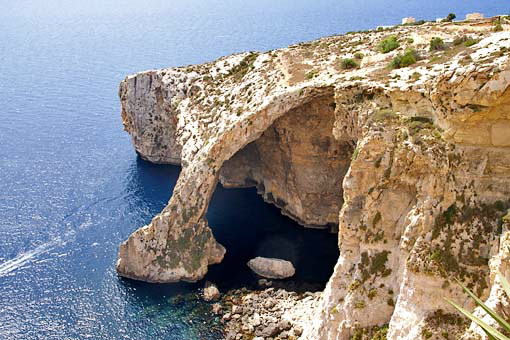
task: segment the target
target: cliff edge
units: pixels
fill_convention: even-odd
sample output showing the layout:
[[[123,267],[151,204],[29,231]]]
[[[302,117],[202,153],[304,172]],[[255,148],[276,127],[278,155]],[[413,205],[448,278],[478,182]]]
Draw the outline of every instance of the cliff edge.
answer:
[[[510,207],[510,34],[505,23],[503,32],[494,32],[491,20],[477,22],[412,25],[329,37],[264,53],[251,52],[225,57],[206,64],[142,72],[128,77],[120,85],[123,124],[140,156],[152,162],[182,164],[182,171],[168,205],[148,225],[134,232],[121,246],[116,270],[122,276],[152,282],[197,281],[206,274],[208,266],[221,261],[226,249],[216,241],[204,216],[218,180],[227,187],[257,187],[259,194],[305,227],[338,229],[340,256],[313,320],[304,330],[303,339],[365,339],[375,326],[388,325],[387,339],[470,339],[482,336],[442,300],[445,296],[473,308],[454,280],[456,276],[496,308],[509,307],[494,274],[498,269],[509,278],[507,211]]]

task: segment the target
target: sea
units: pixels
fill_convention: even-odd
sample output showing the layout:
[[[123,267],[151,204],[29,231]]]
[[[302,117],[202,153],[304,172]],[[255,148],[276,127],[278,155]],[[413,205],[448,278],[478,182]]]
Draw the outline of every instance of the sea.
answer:
[[[180,172],[179,166],[151,164],[137,157],[128,135],[122,128],[117,85],[127,75],[144,70],[201,63],[229,54],[246,51],[265,51],[320,37],[399,23],[402,17],[413,16],[417,19],[434,19],[454,12],[460,18],[473,11],[491,15],[510,13],[509,0],[256,0],[0,0],[0,339],[162,339],[183,340],[222,339],[221,323],[210,311],[210,305],[197,297],[203,281],[195,283],[151,284],[119,278],[114,269],[119,244],[135,229],[148,223],[167,203]],[[337,235],[324,230],[305,229],[281,214],[277,208],[264,202],[254,189],[227,189],[217,186],[207,217],[216,237],[228,249],[224,262],[211,267],[206,279],[215,282],[222,292],[243,287],[256,287],[257,279],[246,266],[246,261],[256,255],[290,259],[297,268],[296,276],[286,282],[290,290],[323,290],[338,256]]]

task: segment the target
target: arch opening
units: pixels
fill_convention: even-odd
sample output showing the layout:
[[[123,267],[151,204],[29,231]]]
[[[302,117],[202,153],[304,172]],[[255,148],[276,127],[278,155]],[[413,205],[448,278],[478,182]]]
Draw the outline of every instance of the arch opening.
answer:
[[[283,214],[288,216],[303,226],[311,228],[323,228],[336,231],[338,226],[338,214],[343,202],[342,181],[349,167],[355,143],[351,141],[337,141],[333,135],[333,128],[335,117],[335,98],[331,94],[314,98],[300,106],[289,111],[276,120],[258,139],[247,145],[223,164],[219,178],[222,185],[228,188],[237,188],[256,187],[259,194],[263,196],[264,200],[277,206]]]
[[[245,146],[224,163],[219,175],[219,183],[212,198],[207,218],[217,240],[228,249],[222,263],[210,267],[206,278],[231,287],[256,285],[256,277],[246,265],[247,261],[257,256],[281,258],[291,261],[296,269],[296,277],[276,283],[288,289],[301,290],[322,290],[332,273],[339,255],[337,234],[339,212],[343,202],[342,182],[349,168],[355,141],[337,141],[333,135],[335,116],[335,104],[333,93],[312,99],[282,115],[256,140]],[[219,206],[228,207],[228,212],[220,212]]]

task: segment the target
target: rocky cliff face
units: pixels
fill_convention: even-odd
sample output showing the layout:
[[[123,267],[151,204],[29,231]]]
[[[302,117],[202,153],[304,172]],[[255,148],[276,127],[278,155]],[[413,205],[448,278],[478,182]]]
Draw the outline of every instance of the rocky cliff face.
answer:
[[[340,257],[312,322],[305,328],[302,339],[368,339],[374,326],[389,325],[387,339],[468,339],[481,336],[443,301],[444,296],[473,307],[453,280],[456,276],[500,309],[509,306],[493,273],[498,269],[508,276],[508,232],[503,222],[510,203],[510,38],[508,31],[493,33],[491,23],[474,25],[466,23],[413,26],[335,36],[265,53],[248,53],[230,56],[204,65],[144,72],[125,78],[120,87],[123,121],[139,155],[153,162],[182,163],[182,172],[167,207],[148,225],[134,232],[120,248],[117,270],[122,276],[154,282],[195,281],[206,275],[208,265],[221,261],[226,249],[215,240],[204,216],[218,180],[230,187],[256,186],[262,196],[305,227],[338,227]],[[387,67],[392,59],[412,47],[419,60],[410,66],[392,70]],[[397,35],[400,47],[386,54],[378,51],[377,44],[390,35]],[[446,45],[436,51],[428,50],[431,37],[441,37]],[[356,57],[360,66],[352,69],[344,59]]]

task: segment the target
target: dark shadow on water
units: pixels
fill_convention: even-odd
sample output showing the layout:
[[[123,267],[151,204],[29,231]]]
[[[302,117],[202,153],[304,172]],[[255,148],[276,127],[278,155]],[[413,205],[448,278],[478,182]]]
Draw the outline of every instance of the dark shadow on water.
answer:
[[[211,266],[206,278],[217,283],[222,288],[254,287],[259,279],[246,265],[249,260],[257,256],[279,258],[291,261],[296,269],[296,275],[292,278],[281,282],[286,288],[299,291],[323,289],[332,272],[339,255],[337,240],[337,235],[324,230],[307,229],[282,214],[278,208],[265,202],[257,193],[255,188],[243,189],[226,189],[218,185],[210,205],[207,216],[211,227],[217,240],[226,247],[227,251],[222,264]]]
[[[135,208],[144,207],[148,214],[152,214],[147,222],[155,215],[160,212],[167,203],[171,196],[182,167],[175,165],[169,165],[155,164],[144,160],[138,156],[136,159],[136,163],[131,171],[126,190],[134,199],[132,203]]]
[[[291,279],[280,281],[286,288],[299,291],[323,289],[332,272],[338,256],[337,235],[324,230],[306,229],[281,213],[278,208],[263,201],[254,188],[244,189],[225,189],[219,183],[208,208],[207,217],[216,239],[228,250],[222,263],[210,267],[205,279],[215,282],[222,291],[234,288],[246,287],[255,288],[259,278],[245,265],[249,260],[257,256],[280,258],[291,261],[296,269],[296,275]],[[171,195],[180,171],[180,166],[152,164],[137,157],[136,168],[129,182],[128,189],[135,198],[132,203],[134,208],[144,207],[146,223],[166,205]],[[192,292],[203,286],[203,282],[194,283],[152,284],[123,279],[123,284],[127,290],[134,290],[145,299],[157,299],[161,297]]]
[[[296,274],[293,278],[277,282],[273,280],[275,286],[298,291],[323,289],[332,272],[338,256],[337,235],[323,230],[306,229],[287,217],[283,216],[278,208],[264,202],[254,189],[226,189],[218,185],[209,206],[207,217],[216,239],[227,248],[227,252],[222,263],[210,267],[205,279],[196,283],[183,283],[155,284],[121,278],[117,282],[117,286],[122,291],[127,303],[126,310],[129,314],[130,332],[147,338],[179,340],[188,339],[223,339],[223,326],[218,317],[212,314],[210,304],[206,303],[200,298],[199,293],[206,279],[215,282],[222,292],[240,287],[257,288],[258,277],[246,266],[247,261],[257,256],[275,257],[290,260],[296,268]],[[180,166],[151,164],[138,157],[130,172],[126,188],[129,203],[130,217],[129,222],[132,227],[149,223],[153,216],[159,213],[169,200],[180,172]]]

